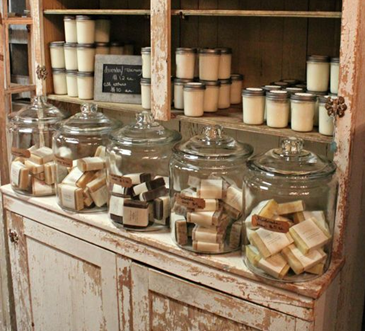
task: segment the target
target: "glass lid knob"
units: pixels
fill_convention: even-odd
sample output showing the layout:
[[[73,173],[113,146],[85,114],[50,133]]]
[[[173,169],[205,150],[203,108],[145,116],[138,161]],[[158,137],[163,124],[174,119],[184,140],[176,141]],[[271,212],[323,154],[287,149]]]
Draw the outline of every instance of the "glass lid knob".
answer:
[[[143,111],[137,114],[136,115],[136,122],[137,126],[144,127],[150,127],[154,122],[154,117],[151,111]]]
[[[81,113],[84,115],[91,115],[97,113],[98,109],[98,106],[94,104],[88,103],[86,103],[81,106]]]
[[[221,140],[222,138],[222,134],[223,130],[222,126],[218,125],[210,125],[206,127],[205,127],[203,131],[204,135],[206,136],[207,140]]]
[[[292,156],[301,154],[302,150],[303,150],[304,142],[301,138],[291,137],[287,137],[289,138],[283,138],[281,141],[281,154],[287,156]]]

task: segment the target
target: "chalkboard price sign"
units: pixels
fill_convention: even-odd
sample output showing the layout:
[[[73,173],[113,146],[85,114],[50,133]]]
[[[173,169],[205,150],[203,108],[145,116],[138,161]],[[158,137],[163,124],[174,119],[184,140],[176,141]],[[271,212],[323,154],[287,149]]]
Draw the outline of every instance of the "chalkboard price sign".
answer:
[[[142,67],[138,65],[131,65],[109,64],[103,64],[103,77],[102,92],[105,93],[135,94],[141,94],[140,80],[142,76]]]
[[[118,103],[124,103],[141,104],[141,90],[140,81],[142,77],[142,60],[141,56],[113,55],[104,55],[98,54],[95,58],[95,70],[94,93],[94,101],[100,101]]]

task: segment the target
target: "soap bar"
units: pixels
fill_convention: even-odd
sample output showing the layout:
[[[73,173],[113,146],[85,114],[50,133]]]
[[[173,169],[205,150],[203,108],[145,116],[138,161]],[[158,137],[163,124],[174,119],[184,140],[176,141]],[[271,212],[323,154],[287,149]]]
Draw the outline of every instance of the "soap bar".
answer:
[[[229,237],[229,247],[232,249],[238,249],[241,243],[242,226],[242,222],[241,221],[237,221],[232,224]]]
[[[196,212],[207,211],[215,211],[219,209],[219,200],[215,199],[204,199],[205,205],[205,207],[201,209],[195,209]]]
[[[153,203],[154,211],[154,216],[155,220],[160,221],[161,221],[166,224],[166,219],[169,217],[170,213],[170,197],[168,196],[162,196],[153,201],[155,202]]]
[[[165,186],[165,182],[163,178],[156,178],[158,179],[151,180],[151,181],[139,184],[133,187],[133,195],[136,196],[137,196],[145,192],[157,189],[158,188],[163,187]]]
[[[58,186],[59,194],[58,194],[60,201],[61,205],[67,208],[78,211],[82,210],[84,207],[83,190],[75,186],[68,185],[64,184],[59,184]]]
[[[83,176],[83,172],[77,167],[74,167],[67,176],[63,179],[62,183],[65,184],[73,186],[76,186],[77,181]]]
[[[218,253],[223,252],[224,248],[224,244],[222,243],[211,243],[205,242],[193,241],[193,248],[195,251],[207,253]]]
[[[199,197],[207,199],[209,198],[214,199],[222,199],[224,195],[223,194],[223,180],[221,179],[202,179],[201,181],[197,192]]]
[[[250,215],[246,218],[245,222],[247,227],[251,229],[256,229],[259,227],[253,227],[252,224],[252,217],[253,215],[257,215],[271,219],[272,218],[277,214],[278,205],[275,200],[271,199],[272,200],[268,200],[262,201],[252,210]]]
[[[252,265],[257,266],[258,263],[261,258],[261,257],[257,248],[252,245],[246,245],[245,250],[246,256],[249,261]]]
[[[320,263],[307,270],[305,271],[312,274],[321,275],[325,272],[324,271],[325,263]]]
[[[278,279],[283,279],[288,272],[290,268],[290,266],[280,254],[277,254],[265,259],[261,258],[258,262],[257,266],[263,270],[270,275]]]
[[[151,181],[152,177],[150,173],[132,173],[134,174],[130,174],[123,176],[130,179],[131,180],[131,184],[133,185],[142,184],[140,183]]]
[[[289,202],[285,203],[282,203],[278,205],[278,209],[277,211],[278,215],[285,215],[294,213],[304,211],[305,207],[304,203],[302,200],[298,200],[298,201]]]
[[[200,242],[219,243],[223,243],[224,238],[223,233],[218,233],[216,229],[217,228],[207,228],[199,226],[196,226],[193,231],[192,234],[192,239],[195,241]]]
[[[165,196],[169,193],[169,191],[166,187],[162,186],[164,187],[160,187],[153,190],[141,193],[140,196],[139,195],[141,201],[152,201],[160,197]]]
[[[32,152],[31,151],[30,161],[31,161],[37,164],[43,164],[54,160],[52,159],[54,158],[52,149],[47,147],[42,147]]]
[[[44,169],[45,179],[46,184],[51,185],[55,183],[56,179],[56,164],[53,162],[49,162],[44,165]]]
[[[152,205],[148,202],[141,201],[135,200],[125,200],[123,207],[123,225],[127,226],[138,227],[147,227],[149,223],[151,214],[151,210]]]
[[[198,189],[198,188],[200,184],[200,180],[201,182],[200,178],[193,176],[189,176],[188,179],[188,183],[189,187],[193,188]]]
[[[165,176],[157,176],[153,179],[163,178],[165,183],[165,187],[168,188],[169,188],[169,177]]]
[[[231,187],[228,187],[226,196],[223,201],[238,212],[239,214],[243,212],[243,195],[242,190],[234,186],[229,186]]]
[[[288,246],[294,242],[292,238],[289,233],[282,233],[269,231],[260,227],[257,231],[252,232],[249,238],[250,242],[259,250],[261,256],[267,258],[280,252],[284,248]]]
[[[198,197],[198,193],[193,189],[192,188],[188,188],[186,189],[185,189],[181,191],[181,195],[189,197],[196,197],[194,198]]]
[[[104,146],[98,146],[98,147],[95,152],[94,156],[97,157],[105,158],[106,154],[106,147]]]
[[[187,214],[187,222],[191,223],[195,223],[195,224],[208,227],[210,226],[217,225],[219,224],[219,220],[222,214],[222,210],[217,210],[219,211],[196,212],[192,212]]]
[[[103,158],[97,157],[87,157],[77,160],[77,166],[82,172],[91,171],[95,171],[103,169],[106,167],[106,163]]]
[[[87,184],[93,181],[96,177],[96,173],[93,171],[88,171],[84,173],[83,174],[76,182],[76,186],[81,188],[85,189]]]
[[[303,254],[307,254],[308,252],[324,246],[324,245],[330,241],[331,237],[330,233],[325,229],[321,226],[315,218],[310,218],[300,223],[295,225],[289,229],[289,231],[295,242],[297,246]]]
[[[32,194],[35,196],[40,196],[53,195],[55,192],[54,185],[49,185],[45,183],[45,182],[34,177],[33,176],[32,183]]]
[[[41,173],[32,175],[34,176],[34,177],[41,181],[45,181],[45,173],[43,172]]]
[[[187,222],[184,220],[176,220],[175,223],[175,236],[177,244],[181,245],[182,246],[186,245],[188,242],[188,235]]]
[[[94,202],[97,207],[101,207],[107,203],[108,199],[108,190],[106,184],[106,178],[104,177],[99,177],[101,178],[97,178],[90,182],[86,185]]]
[[[93,203],[93,200],[91,196],[90,192],[88,188],[85,188],[83,191],[84,204],[86,207],[90,207]]]
[[[26,190],[28,188],[29,184],[29,178],[30,170],[22,163],[18,161],[14,161],[11,165],[11,182],[20,189],[22,190]]]
[[[283,249],[281,253],[290,266],[297,275],[300,274],[316,265],[321,262],[326,258],[326,254],[320,249],[314,250],[306,254],[302,254],[300,250],[293,244]]]
[[[119,223],[123,224],[123,215],[124,205],[124,201],[129,200],[131,199],[127,197],[119,197],[111,195],[109,202],[109,212],[110,218]]]
[[[42,164],[38,164],[33,162],[28,159],[25,159],[24,163],[26,167],[28,167],[29,168],[31,173],[34,174],[39,174],[43,172],[44,172],[44,165]]]
[[[181,205],[177,203],[175,203],[172,209],[172,213],[173,212],[177,214],[185,217],[186,219],[188,212],[188,211],[186,207]]]
[[[224,211],[233,219],[238,220],[242,214],[242,212],[232,207],[226,203],[224,202],[221,203]]]

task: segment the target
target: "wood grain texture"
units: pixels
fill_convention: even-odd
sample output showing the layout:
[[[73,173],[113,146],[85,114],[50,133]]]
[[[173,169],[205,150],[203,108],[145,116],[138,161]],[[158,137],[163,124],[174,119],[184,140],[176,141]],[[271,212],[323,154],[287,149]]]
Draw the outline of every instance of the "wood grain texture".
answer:
[[[132,287],[131,268],[132,262],[131,260],[121,256],[117,256],[117,266],[118,288],[118,295],[119,315],[119,319],[120,331],[126,331],[133,330],[132,320]]]

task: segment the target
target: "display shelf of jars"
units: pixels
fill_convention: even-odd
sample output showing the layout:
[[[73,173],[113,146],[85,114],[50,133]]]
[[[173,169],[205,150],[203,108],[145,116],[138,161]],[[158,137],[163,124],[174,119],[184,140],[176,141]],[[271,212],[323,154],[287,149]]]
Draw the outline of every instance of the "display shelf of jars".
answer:
[[[148,15],[150,14],[150,10],[146,9],[47,9],[49,10],[44,10],[44,14],[49,15],[143,15]]]

